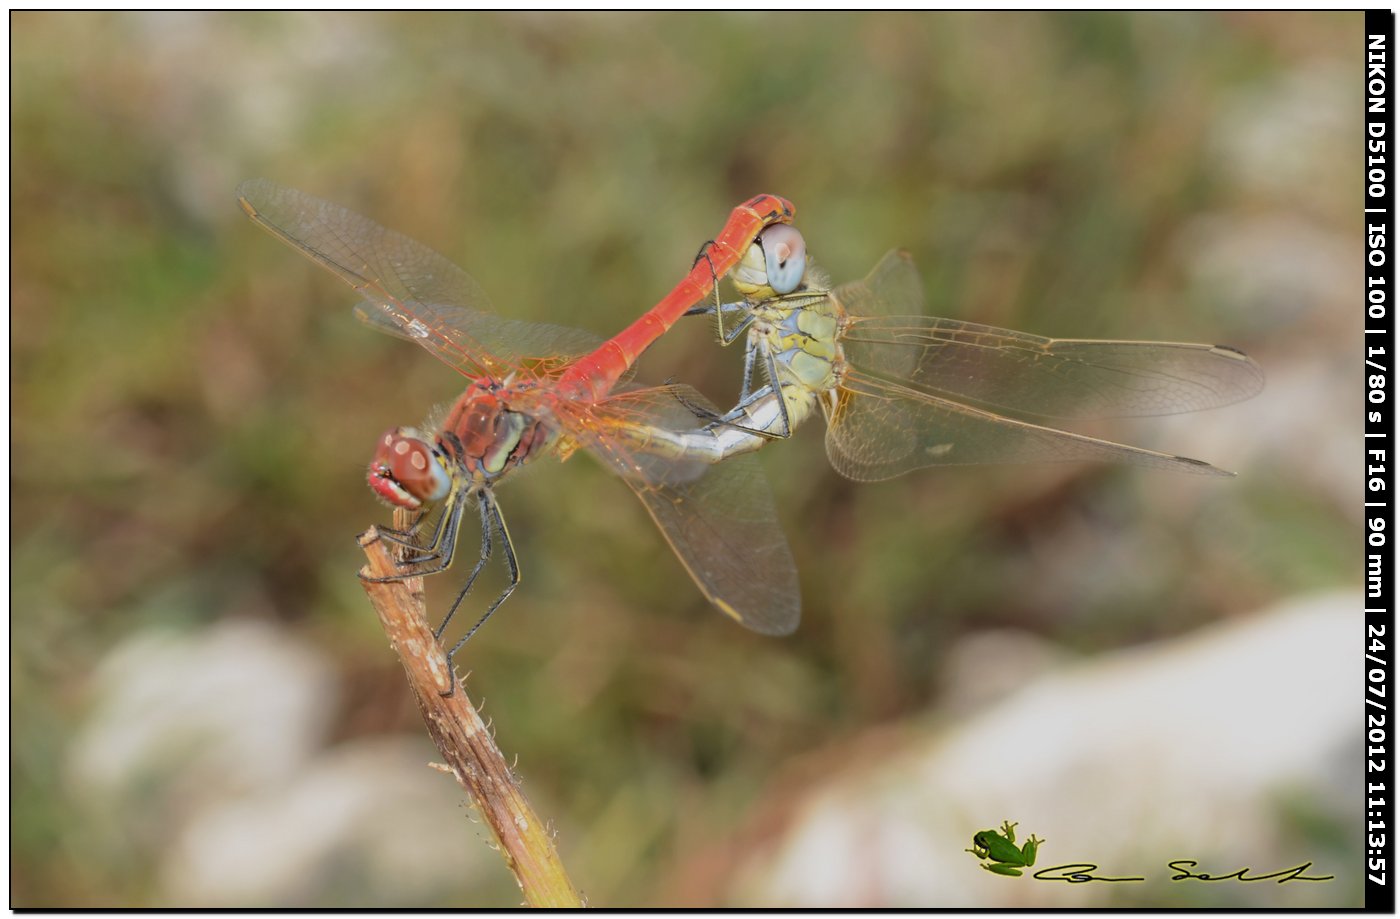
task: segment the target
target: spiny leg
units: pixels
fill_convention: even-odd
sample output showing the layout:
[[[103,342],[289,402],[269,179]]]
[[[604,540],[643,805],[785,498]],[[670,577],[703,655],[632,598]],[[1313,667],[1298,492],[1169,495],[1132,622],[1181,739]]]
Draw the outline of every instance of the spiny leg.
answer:
[[[690,308],[683,316],[716,314],[717,320],[717,339],[723,347],[732,344],[753,320],[749,304],[745,301],[738,301],[731,303],[719,303],[716,291],[716,303]],[[740,312],[748,315],[735,326],[726,329],[723,320],[724,314]]]
[[[761,349],[763,354],[765,369],[769,382],[768,389],[777,394],[779,415],[781,422],[781,430],[774,432],[765,432],[766,436],[775,439],[785,439],[792,436],[792,428],[789,416],[786,398],[779,380],[776,358],[771,348],[765,345]]]
[[[714,302],[713,310],[716,317],[717,336],[720,341],[724,343],[725,331],[719,291],[719,278],[708,250],[714,245],[714,240],[708,240],[701,247],[692,265],[693,268],[702,258],[706,263],[712,278],[711,291]],[[702,308],[702,312],[708,312],[712,307]]]
[[[409,525],[403,529],[399,529],[387,526],[381,526],[378,530],[380,537],[393,544],[403,546],[407,548],[421,548],[424,544],[415,537],[420,527],[429,515],[429,511],[425,510],[417,514]]]
[[[744,366],[739,404],[744,404],[752,394],[753,372],[756,354],[759,346],[756,340],[751,337],[746,341],[744,360]]]
[[[423,564],[442,557],[444,543],[451,544],[447,538],[451,528],[460,517],[460,502],[453,496],[441,514],[432,535],[426,542],[414,539],[412,534],[421,522],[421,516],[407,531],[381,530],[380,534],[386,541],[413,551],[418,554],[412,557],[405,557],[398,562],[400,566]],[[450,548],[446,554],[450,557]]]
[[[369,583],[380,583],[400,581],[410,578],[426,576],[438,573],[449,567],[453,560],[461,516],[466,504],[455,492],[445,509],[432,541],[427,546],[417,547],[391,537],[387,540],[399,545],[426,550],[422,555],[397,562],[400,567],[409,567],[433,560],[437,563],[430,566],[383,577],[365,577],[361,579]]]
[[[778,382],[778,368],[776,358],[766,343],[751,341],[746,348],[745,375],[743,390],[740,402],[723,416],[718,416],[704,407],[693,404],[678,394],[674,394],[677,400],[700,419],[708,420],[710,426],[722,425],[772,440],[790,438],[793,432],[786,399]],[[748,413],[748,409],[773,393],[777,393],[780,425],[777,430],[753,427],[740,422]],[[753,356],[758,352],[762,352],[765,374],[769,380],[768,384],[751,392]]]
[[[772,439],[788,439],[793,433],[787,402],[780,381],[776,356],[767,341],[750,338],[746,343],[745,360],[740,400],[737,406],[718,421],[745,431]],[[778,393],[778,408],[781,424],[779,430],[759,430],[735,423],[733,419],[747,410],[750,406],[770,392]],[[791,294],[777,296],[766,302],[799,301],[790,309],[803,310],[811,308],[812,296],[804,291]],[[755,355],[761,352],[768,385],[757,391],[752,390]],[[750,314],[747,321],[752,322],[754,317]],[[807,335],[809,342],[813,336]]]
[[[690,400],[678,390],[672,389],[671,394],[676,400],[699,420],[706,422],[707,428],[721,425],[735,428],[761,436],[765,434],[764,430],[750,428],[737,421],[745,415],[744,409],[751,403],[768,394],[771,388],[766,386],[757,393],[745,398],[741,403],[724,415],[719,414],[708,407]],[[668,379],[665,383],[669,386],[673,380]]]
[[[456,642],[445,657],[451,679],[451,688],[443,695],[450,695],[455,691],[456,681],[453,661],[456,654],[513,592],[520,583],[520,571],[513,544],[498,506],[490,491],[484,490],[477,495],[482,507],[484,542],[487,538],[486,533],[492,522],[499,528],[509,578],[509,582],[480,618],[463,637]],[[470,581],[452,608],[454,612],[470,585]],[[485,553],[482,562],[472,574],[473,580],[485,561]]]
[[[441,623],[434,631],[434,637],[440,640],[445,630],[488,562],[492,552],[492,508],[494,504],[488,497],[491,492],[483,490],[476,494],[481,518],[481,547],[478,561],[458,593]]]

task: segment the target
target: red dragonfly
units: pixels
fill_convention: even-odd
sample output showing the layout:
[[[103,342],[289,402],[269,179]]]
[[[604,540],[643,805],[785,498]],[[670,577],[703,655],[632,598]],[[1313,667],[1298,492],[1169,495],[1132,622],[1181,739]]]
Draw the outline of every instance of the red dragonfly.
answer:
[[[737,264],[764,227],[793,220],[794,207],[781,197],[761,195],[735,208],[721,233],[708,243],[687,276],[661,302],[606,343],[572,328],[499,318],[491,313],[487,296],[472,278],[436,251],[349,210],[260,178],[239,185],[239,205],[257,224],[348,283],[365,299],[355,308],[359,318],[380,331],[417,342],[471,381],[432,435],[411,427],[393,428],[379,439],[367,477],[374,494],[396,507],[422,512],[413,528],[384,535],[407,549],[402,572],[384,580],[400,580],[439,572],[451,565],[464,510],[475,497],[481,521],[481,555],[435,634],[440,637],[500,542],[509,575],[508,584],[447,655],[447,662],[518,586],[521,570],[492,487],[512,470],[550,451],[564,459],[580,446],[622,477],[637,494],[706,598],[739,623],[762,634],[789,634],[799,621],[800,603],[796,571],[764,477],[750,455],[715,465],[714,434],[697,429],[696,405],[709,410],[702,396],[685,386],[616,389],[639,355]],[[442,508],[430,533],[424,524],[435,507]]]

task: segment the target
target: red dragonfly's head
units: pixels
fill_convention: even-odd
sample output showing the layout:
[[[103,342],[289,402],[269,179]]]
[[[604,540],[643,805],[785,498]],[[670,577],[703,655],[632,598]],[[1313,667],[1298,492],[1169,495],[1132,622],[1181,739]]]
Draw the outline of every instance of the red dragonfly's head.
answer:
[[[446,460],[429,439],[416,428],[402,427],[389,430],[379,441],[368,470],[368,484],[377,496],[392,506],[413,510],[446,497],[451,487],[451,476]]]
[[[787,224],[774,224],[764,229],[745,253],[733,276],[736,287],[750,300],[764,300],[771,296],[791,293],[799,287],[806,273],[807,259],[805,240],[797,229]]]

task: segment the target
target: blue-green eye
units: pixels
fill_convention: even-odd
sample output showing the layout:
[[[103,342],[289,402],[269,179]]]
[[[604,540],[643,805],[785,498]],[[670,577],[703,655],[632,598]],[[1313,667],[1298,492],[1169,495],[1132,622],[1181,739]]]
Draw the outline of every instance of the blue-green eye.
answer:
[[[768,285],[778,294],[786,294],[796,290],[801,283],[805,272],[806,254],[805,241],[800,232],[790,225],[776,224],[765,229],[758,237],[764,252]]]

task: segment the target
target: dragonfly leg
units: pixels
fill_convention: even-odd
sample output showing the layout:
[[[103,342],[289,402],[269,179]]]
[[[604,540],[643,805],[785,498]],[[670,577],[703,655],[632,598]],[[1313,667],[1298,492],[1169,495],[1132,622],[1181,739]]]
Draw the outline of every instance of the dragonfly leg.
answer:
[[[415,533],[425,516],[421,516],[405,531],[381,529],[380,534],[386,541],[413,551],[418,555],[399,560],[400,567],[422,564],[438,559],[443,555],[442,548],[449,524],[453,522],[453,510],[457,503],[455,499],[443,511],[431,537],[425,541],[415,538]]]
[[[704,406],[691,401],[678,391],[672,390],[671,395],[697,418],[710,424],[718,424],[723,423],[726,416],[722,416]]]
[[[692,308],[682,315],[707,315],[713,313],[717,318],[717,339],[723,347],[732,344],[749,326],[753,320],[749,305],[745,300],[731,303],[718,303]],[[745,317],[732,327],[726,327],[724,323],[724,315],[734,313],[744,313]]]
[[[762,349],[766,374],[769,381],[768,390],[777,393],[779,415],[781,422],[781,427],[779,431],[763,432],[771,438],[784,439],[791,437],[792,433],[786,398],[779,380],[778,369],[775,356],[771,348],[764,346]]]
[[[699,418],[706,420],[712,425],[724,425],[770,439],[785,439],[791,437],[792,429],[785,399],[779,399],[780,430],[753,427],[740,423],[751,406],[776,391],[781,393],[776,360],[771,350],[763,344],[751,340],[746,343],[743,380],[739,402],[728,412],[723,415],[717,415],[702,406],[695,405],[678,394],[674,394],[678,401]],[[760,351],[763,355],[764,371],[769,383],[755,390],[753,386],[754,366]]]
[[[378,529],[380,537],[394,544],[410,548],[418,548],[423,544],[417,540],[416,535],[427,515],[426,511],[419,513],[407,527],[401,530],[391,527],[383,526]]]
[[[449,567],[453,559],[461,516],[465,506],[464,501],[454,495],[444,512],[431,543],[421,546],[406,545],[418,549],[423,553],[417,557],[402,560],[397,563],[400,567],[410,567],[433,561],[431,565],[383,577],[365,577],[361,579],[369,583],[380,583],[400,581],[410,578],[426,576],[438,573]],[[390,537],[391,542],[401,545],[406,544]]]
[[[783,431],[775,431],[745,424],[741,421],[748,415],[748,408],[771,394],[773,390],[772,386],[765,385],[751,394],[728,412],[723,415],[718,415],[707,408],[690,401],[680,394],[673,392],[672,396],[699,419],[707,423],[706,428],[721,426],[730,427],[765,439],[783,439],[792,436],[785,405],[780,407]]]
[[[749,310],[750,306],[747,301],[740,300],[735,302],[710,304],[690,307],[682,316],[711,315],[718,310],[726,313],[732,313]]]
[[[734,342],[754,321],[754,316],[747,308],[747,304],[742,302],[731,305],[744,310],[745,314],[741,320],[726,331],[722,321],[723,309],[717,311],[718,339],[722,347],[726,347]]]
[[[446,654],[447,669],[452,676],[451,688],[444,694],[449,696],[455,691],[456,683],[453,659],[458,652],[515,590],[521,579],[519,567],[513,544],[498,506],[489,491],[482,491],[478,497],[482,506],[483,528],[483,543],[487,540],[486,532],[492,524],[500,531],[503,550],[510,580],[502,591],[488,607],[483,615]],[[453,607],[453,612],[470,587],[470,582],[460,595]],[[472,576],[473,580],[481,568],[479,564]],[[488,553],[483,553],[483,564]]]
[[[716,416],[702,407],[693,405],[677,394],[678,400],[700,418],[709,420],[710,426],[723,425],[771,440],[786,439],[793,435],[786,399],[782,397],[782,390],[778,380],[777,362],[771,350],[764,345],[751,341],[746,345],[744,381],[739,404],[722,416]],[[751,407],[774,392],[779,394],[778,404],[779,424],[776,430],[766,427],[760,428],[742,423]],[[759,351],[763,357],[764,371],[769,380],[768,385],[753,390],[753,368]]]
[[[713,304],[690,309],[683,315],[692,315],[712,313],[716,316],[716,328],[717,340],[724,346],[730,345],[753,317],[733,329],[726,330],[724,322],[725,313],[742,309],[747,311],[747,303],[724,304],[720,303],[719,278],[708,250],[714,245],[714,240],[709,240],[701,247],[692,266],[698,264],[702,258],[707,264],[712,278],[711,291]]]
[[[711,425],[726,425],[760,436],[764,435],[764,431],[751,428],[738,423],[745,413],[745,409],[759,397],[767,394],[771,387],[765,387],[757,394],[751,393],[754,359],[756,344],[752,341],[747,341],[745,351],[745,361],[743,381],[739,403],[726,414],[721,415],[707,407],[691,401],[678,391],[673,391],[671,395],[697,418]]]
[[[708,250],[714,245],[714,240],[708,240],[701,247],[692,265],[692,269],[702,258],[706,263],[712,277],[711,293],[714,303],[713,310],[716,317],[717,331],[718,336],[722,341],[724,334],[723,314],[719,291],[719,278]],[[703,312],[709,312],[712,307],[706,307]]]
[[[492,553],[492,518],[491,509],[495,503],[488,497],[490,492],[482,491],[477,495],[481,518],[481,547],[478,561],[464,583],[439,626],[434,631],[434,637],[439,640],[489,560]]]
[[[744,405],[753,393],[753,373],[756,354],[759,346],[757,342],[752,338],[746,341],[744,360],[744,365],[739,403]]]

